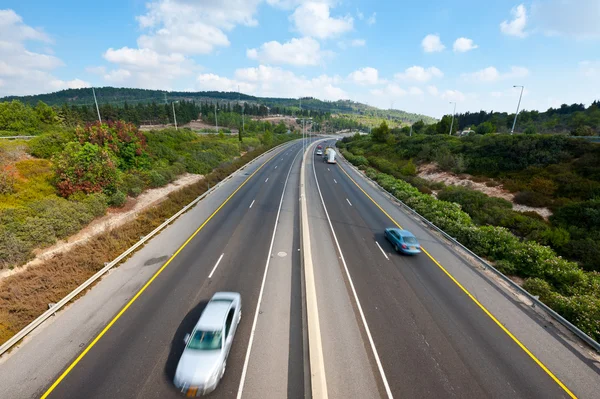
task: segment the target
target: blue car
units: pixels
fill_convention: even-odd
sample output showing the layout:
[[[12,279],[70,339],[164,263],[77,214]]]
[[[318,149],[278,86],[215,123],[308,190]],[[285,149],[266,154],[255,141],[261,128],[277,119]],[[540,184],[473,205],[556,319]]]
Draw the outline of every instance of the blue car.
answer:
[[[410,255],[414,255],[422,252],[421,247],[415,236],[409,231],[396,228],[386,228],[385,233],[385,237],[390,241],[393,246],[395,251]]]

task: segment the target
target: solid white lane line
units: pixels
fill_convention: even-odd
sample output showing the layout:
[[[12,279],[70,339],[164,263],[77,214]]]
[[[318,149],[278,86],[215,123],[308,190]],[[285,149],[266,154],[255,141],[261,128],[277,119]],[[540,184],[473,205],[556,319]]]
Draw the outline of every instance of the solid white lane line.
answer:
[[[389,259],[389,258],[380,245],[376,240],[375,242],[376,244],[381,251],[384,256],[388,261]]]
[[[346,198],[346,199],[350,206],[352,206],[351,202]]]
[[[330,168],[327,168],[328,171],[330,171]]]
[[[245,382],[245,379],[249,362],[254,337],[260,308],[268,271],[275,238],[285,192],[287,185],[295,160],[300,153],[299,151],[292,161],[291,165],[286,178],[283,188],[277,213],[269,249],[262,281],[257,303],[252,327],[245,359],[244,363],[237,395],[237,399],[241,399]]]
[[[338,183],[336,179],[334,179],[335,184],[337,184]]]
[[[276,164],[275,169],[277,169],[277,165]]]
[[[249,208],[253,208],[252,207],[255,202],[255,200],[253,200],[249,207]]]
[[[266,178],[265,183],[268,182],[269,178]]]
[[[215,265],[211,271],[208,277],[210,279],[220,263],[224,255],[225,254],[221,254]]]
[[[313,162],[313,172],[319,194],[331,231],[343,264],[345,272],[349,282],[350,287],[357,305],[358,310],[370,344],[376,363],[388,397],[390,399],[394,399],[380,359],[367,323],[366,319],[350,274],[344,257],[327,210],[320,188],[320,187]]]

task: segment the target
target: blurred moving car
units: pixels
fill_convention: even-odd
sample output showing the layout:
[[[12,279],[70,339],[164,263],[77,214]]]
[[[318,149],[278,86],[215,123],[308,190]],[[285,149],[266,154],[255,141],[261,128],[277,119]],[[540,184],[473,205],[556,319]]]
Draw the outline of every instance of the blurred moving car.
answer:
[[[322,155],[323,153],[322,149],[317,149],[316,151],[316,155]]]
[[[231,349],[234,336],[241,317],[241,297],[239,293],[229,292],[216,292],[208,303],[191,334],[186,334],[184,340],[186,345],[178,364],[175,374],[174,383],[177,388],[188,396],[199,396],[212,392],[217,386],[225,372],[227,358]]]
[[[393,244],[395,252],[400,252],[406,254],[414,255],[422,252],[421,247],[415,236],[407,230],[403,230],[398,228],[385,228],[385,237]]]

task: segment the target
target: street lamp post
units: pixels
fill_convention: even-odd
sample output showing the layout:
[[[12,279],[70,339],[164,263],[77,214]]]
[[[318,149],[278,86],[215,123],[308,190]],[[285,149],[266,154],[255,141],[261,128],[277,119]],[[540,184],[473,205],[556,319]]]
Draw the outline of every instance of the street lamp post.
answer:
[[[513,134],[515,127],[517,119],[517,117],[519,112],[520,104],[524,88],[524,86],[522,85],[514,85],[513,88],[520,87],[521,89],[517,109],[513,123],[513,125],[511,131],[511,135]]]
[[[99,122],[102,123],[100,114],[99,109],[98,103],[96,97],[94,88],[92,86],[93,95],[97,111]]]
[[[219,132],[218,127],[217,110],[217,105],[215,102],[215,117],[216,131],[217,135]]]
[[[449,135],[452,135],[453,123],[456,110],[456,102],[450,102],[450,104],[454,103],[454,108],[452,116],[452,121],[451,123]]]
[[[173,112],[174,122],[176,130],[178,130],[178,128],[177,123],[175,110],[174,105],[174,104],[179,101],[174,101],[173,103],[172,101],[172,106]]]

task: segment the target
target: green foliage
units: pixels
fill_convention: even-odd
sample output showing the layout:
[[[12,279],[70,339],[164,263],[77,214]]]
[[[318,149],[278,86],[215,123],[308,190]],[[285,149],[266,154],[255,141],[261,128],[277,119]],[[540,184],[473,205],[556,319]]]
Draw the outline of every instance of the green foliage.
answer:
[[[23,134],[35,134],[40,127],[41,122],[38,116],[32,107],[28,106],[17,100],[14,100],[10,102],[0,102],[0,130],[7,130],[17,132]]]
[[[127,197],[125,193],[119,190],[116,190],[116,191],[108,196],[108,205],[114,207],[122,207],[125,203],[127,199]]]
[[[68,142],[76,140],[76,136],[71,131],[66,130],[62,131],[53,131],[39,135],[28,142],[28,149],[30,154],[39,158],[49,159],[56,154],[62,151]]]
[[[146,151],[146,138],[142,132],[133,124],[120,121],[114,122],[109,121],[108,123],[102,123],[97,122],[85,126],[76,130],[77,138],[81,144],[88,143],[94,144],[111,152],[115,155],[118,161],[118,167],[122,170],[129,170],[133,168],[147,168],[149,164],[149,160]]]
[[[86,193],[102,192],[111,193],[115,190],[118,180],[119,174],[116,166],[117,162],[115,158],[109,151],[94,144],[89,143],[81,144],[72,142],[67,144],[64,151],[53,158],[55,176],[55,184],[61,196],[66,197],[80,191]]]
[[[377,142],[386,143],[391,135],[390,130],[386,122],[382,122],[380,126],[373,129],[372,128],[371,136],[372,134],[372,139]]]

